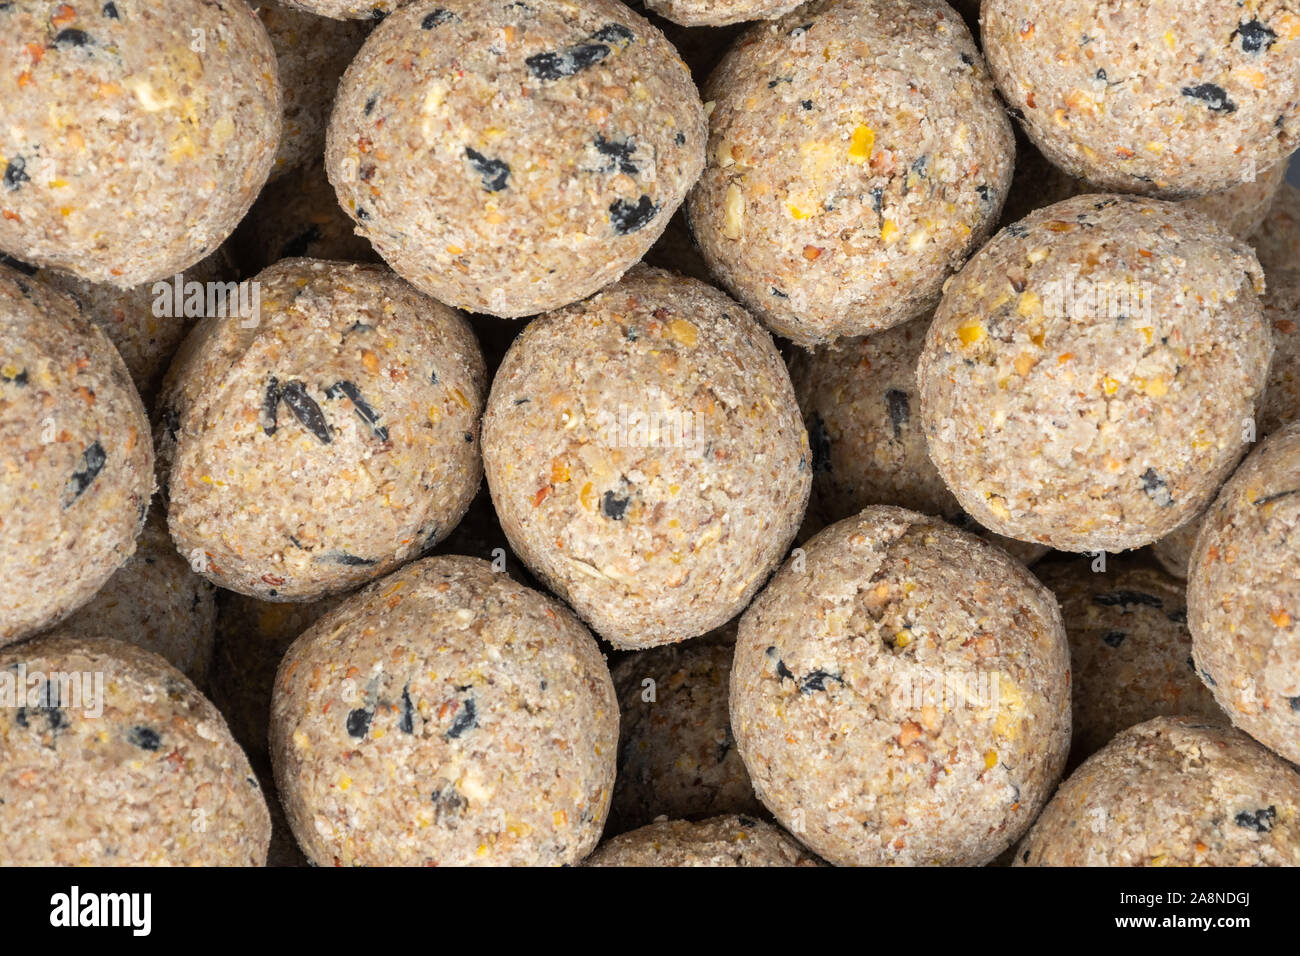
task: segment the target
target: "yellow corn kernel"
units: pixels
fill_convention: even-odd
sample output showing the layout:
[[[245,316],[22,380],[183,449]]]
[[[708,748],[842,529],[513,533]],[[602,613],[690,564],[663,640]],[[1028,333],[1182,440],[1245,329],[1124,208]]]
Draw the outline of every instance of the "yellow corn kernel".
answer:
[[[852,135],[849,150],[849,158],[853,163],[861,164],[870,159],[874,144],[874,131],[865,125],[858,125]]]
[[[984,753],[984,761],[986,770],[991,769],[998,763],[998,756],[995,750],[990,749]]]
[[[957,334],[962,344],[967,346],[978,343],[986,337],[986,333],[982,324],[977,320],[971,320],[958,327]]]
[[[897,240],[899,232],[898,226],[891,220],[887,219],[882,223],[881,230],[881,238],[887,245]]]
[[[679,318],[672,321],[668,327],[668,333],[671,338],[689,347],[694,347],[698,340],[698,331],[696,326],[690,322]]]

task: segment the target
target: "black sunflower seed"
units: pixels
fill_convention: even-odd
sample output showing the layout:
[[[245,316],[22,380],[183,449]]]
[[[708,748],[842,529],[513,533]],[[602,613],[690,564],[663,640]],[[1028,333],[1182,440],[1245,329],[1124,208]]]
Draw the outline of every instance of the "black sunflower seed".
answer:
[[[630,498],[617,496],[613,491],[606,491],[602,499],[602,511],[606,517],[615,520],[623,520],[630,500]]]
[[[1257,499],[1252,502],[1252,506],[1259,506],[1267,504],[1295,494],[1300,493],[1300,489],[1291,489],[1271,494]]]
[[[1215,112],[1234,113],[1238,107],[1232,102],[1227,93],[1223,88],[1211,83],[1205,83],[1192,86],[1183,87],[1180,91],[1183,95],[1203,101],[1210,110]]]
[[[269,436],[275,435],[278,425],[278,409],[282,395],[280,385],[277,378],[272,376],[268,383],[264,394],[261,412],[261,422],[264,433]]]
[[[409,692],[409,684],[403,687],[402,698],[402,712],[398,722],[399,730],[407,734],[413,734],[414,730],[414,720],[415,710]]]
[[[601,171],[609,172],[617,169],[623,173],[630,175],[638,175],[639,169],[633,160],[633,155],[636,149],[635,142],[627,139],[617,140],[610,140],[599,134],[594,142],[595,149],[606,161]]]
[[[106,453],[99,441],[93,441],[83,452],[77,468],[66,482],[62,497],[62,509],[68,508],[85,492],[102,470],[106,462]]]
[[[365,558],[340,549],[336,549],[331,551],[323,553],[316,558],[317,561],[347,566],[366,567],[373,566],[379,562],[375,559]]]
[[[1154,501],[1162,507],[1170,507],[1175,503],[1171,495],[1164,479],[1159,476],[1153,468],[1148,468],[1140,477],[1143,491]]]
[[[310,431],[324,444],[328,444],[332,441],[329,427],[319,406],[309,395],[304,383],[295,381],[285,384],[281,391],[281,398],[301,424]]]
[[[346,730],[351,737],[360,739],[366,736],[373,716],[372,712],[364,708],[357,708],[348,713],[346,720]]]
[[[493,192],[501,191],[507,188],[510,171],[509,165],[502,160],[489,158],[471,148],[467,147],[465,153],[473,170],[480,176],[483,187],[486,191]]]
[[[157,751],[161,743],[160,734],[154,729],[144,726],[137,725],[128,730],[127,741],[137,747],[149,751]]]
[[[1244,52],[1255,53],[1269,49],[1277,39],[1277,33],[1257,19],[1253,19],[1248,22],[1239,24],[1233,36],[1240,40],[1241,47]]]
[[[442,8],[436,8],[425,16],[420,23],[423,30],[430,30],[434,28],[460,19],[456,13]]]
[[[843,684],[842,676],[818,669],[805,676],[800,683],[800,692],[805,695],[826,690],[826,681],[830,680]]]
[[[466,731],[478,726],[475,698],[471,697],[463,701],[462,705],[458,710],[450,728],[444,735],[444,739],[457,739]]]
[[[619,198],[609,207],[614,230],[617,235],[627,235],[640,230],[654,220],[661,207],[654,203],[648,195],[643,195],[634,203]]]
[[[54,38],[53,42],[55,47],[61,49],[66,49],[74,47],[83,47],[90,43],[90,36],[82,30],[67,28],[60,31]]]
[[[1262,833],[1271,831],[1276,820],[1277,813],[1275,806],[1270,806],[1252,811],[1242,811],[1235,814],[1234,821],[1238,826]]]
[[[622,49],[635,39],[631,30],[619,24],[611,24],[591,34],[587,41],[559,51],[539,53],[525,59],[525,64],[535,78],[546,81],[553,81],[573,76],[605,59],[615,47]]]
[[[331,399],[339,399],[345,397],[352,402],[355,412],[370,429],[373,435],[382,442],[387,442],[389,438],[388,429],[378,424],[381,414],[365,401],[356,385],[349,381],[344,380],[335,383],[326,390],[327,397]]]
[[[1102,636],[1103,642],[1110,647],[1117,648],[1123,643],[1127,636],[1127,633],[1123,631],[1110,631]]]
[[[26,183],[30,182],[30,178],[26,170],[26,160],[21,157],[14,157],[8,161],[1,181],[7,190],[12,191],[16,190]]]

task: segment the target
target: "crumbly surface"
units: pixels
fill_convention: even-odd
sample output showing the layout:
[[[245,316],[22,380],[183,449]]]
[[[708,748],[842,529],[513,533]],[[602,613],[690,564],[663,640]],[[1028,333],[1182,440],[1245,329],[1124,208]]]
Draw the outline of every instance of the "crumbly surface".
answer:
[[[133,553],[153,489],[153,454],[146,415],[122,360],[103,332],[81,315],[74,299],[0,264],[0,478],[0,646],[27,637],[62,620],[91,597]]]
[[[110,638],[107,628],[94,638],[49,635],[0,651],[0,691],[6,685],[29,702],[24,706],[0,706],[0,866],[145,865],[262,866],[266,862],[270,831],[268,810],[251,767],[216,710],[183,674],[149,651]],[[75,675],[92,698],[102,690],[95,702],[49,690],[51,675]]]
[[[171,277],[215,251],[248,210],[267,177],[279,142],[281,98],[274,52],[266,32],[245,0],[116,0],[111,4],[52,4],[38,0],[14,0],[0,7],[0,100],[6,107],[0,130],[0,249],[22,260],[124,288]]]
[[[187,562],[175,551],[162,510],[151,511],[132,556],[89,601],[57,628],[60,635],[91,640],[108,635],[157,653],[188,676],[199,688],[206,689],[213,653],[216,625],[215,587],[193,572]]]
[[[194,329],[167,378],[157,434],[168,467],[169,525],[178,549],[215,584],[263,599],[307,600],[348,589],[379,576],[437,544],[462,517],[479,485],[478,423],[485,387],[485,367],[473,334],[463,316],[415,291],[384,267],[291,258],[260,273],[260,321],[209,317]]]
[[[1300,420],[1300,269],[1271,271],[1268,275],[1268,289],[1262,301],[1265,320],[1272,330],[1275,349],[1268,382],[1258,416],[1258,435],[1266,435],[1291,422]]]
[[[1055,599],[1024,567],[997,549],[932,517],[891,507],[874,507],[822,531],[782,568],[741,619],[731,682],[730,708],[733,733],[759,796],[777,819],[824,859],[836,864],[979,865],[992,860],[1023,833],[1047,799],[1063,768],[1070,742],[1069,651]]]
[[[983,242],[995,225],[1011,181],[1014,153],[1013,135],[973,38],[954,10],[938,0],[817,0],[774,22],[754,26],[733,47],[704,88],[711,104],[707,168],[687,202],[689,218],[706,259],[718,280],[772,330],[806,346],[891,327],[935,308],[943,281]]]
[[[534,320],[513,344],[494,380],[483,425],[485,469],[498,515],[513,548],[539,578],[616,647],[636,649],[693,638],[723,624],[743,609],[789,547],[805,509],[811,480],[809,449],[788,374],[767,333],[734,300],[701,282],[643,267],[589,300]]]
[[[1207,514],[1192,555],[1188,583],[1189,621],[1194,641],[1194,656],[1202,676],[1233,723],[1291,762],[1300,761],[1300,592],[1296,584],[1300,579],[1300,423],[1294,423],[1274,433],[1256,448],[1224,487]]]
[[[41,268],[34,273],[35,278],[72,295],[80,303],[82,314],[104,331],[125,362],[131,377],[147,409],[155,399],[167,366],[194,322],[195,317],[183,315],[183,308],[168,309],[151,282],[123,289],[110,284],[86,281],[69,273]],[[182,273],[182,290],[190,282],[206,283],[228,281],[235,271],[229,245],[223,245],[214,253]],[[167,277],[174,289],[174,277]]]
[[[1057,597],[1070,646],[1073,729],[1072,763],[1077,763],[1103,747],[1119,732],[1156,716],[1188,715],[1223,722],[1225,717],[1195,670],[1187,621],[1186,590],[1182,581],[1132,558],[1111,557],[1104,572],[1092,572],[1090,558],[1075,557],[1041,563],[1033,572]]]
[[[342,604],[349,595],[334,595],[303,603],[268,602],[223,590],[220,594],[215,648],[210,685],[212,700],[225,717],[235,738],[245,750],[259,775],[270,776],[268,732],[271,701],[277,668],[289,646],[316,621]]]
[[[324,171],[323,161],[318,161],[287,173],[267,186],[236,233],[236,239],[246,260],[246,270],[250,275],[288,258],[305,258],[352,262],[380,262],[380,257],[366,239],[355,234],[352,221],[343,211]]]
[[[653,11],[681,25],[694,27],[721,26],[748,21],[778,17],[799,5],[799,0],[646,0],[646,5]]]
[[[1203,509],[1245,450],[1250,421],[1265,386],[1273,344],[1261,311],[1262,273],[1250,249],[1203,216],[1170,203],[1136,197],[1084,195],[1048,207],[1001,231],[950,283],[927,336],[918,370],[922,417],[931,458],[967,514],[995,532],[1071,551],[1123,551],[1160,539]]]
[[[731,734],[728,710],[728,690],[736,630],[732,624],[710,636],[632,654],[612,668],[620,705],[620,738],[618,768],[607,834],[619,833],[646,825],[662,815],[674,819],[698,819],[727,813],[764,814]]]
[[[743,815],[726,815],[696,822],[681,820],[662,820],[607,840],[585,862],[584,866],[603,867],[693,867],[818,866],[821,862],[777,826]]]
[[[1264,222],[1285,179],[1288,163],[1283,161],[1274,164],[1246,181],[1227,189],[1180,201],[1184,206],[1207,215],[1239,240],[1249,241]],[[1002,221],[1006,225],[1016,222],[1033,211],[1074,196],[1098,191],[1087,183],[1054,166],[1031,144],[1018,140],[1017,165]]]
[[[271,173],[272,179],[324,157],[326,131],[339,79],[365,40],[370,28],[367,23],[326,19],[271,0],[259,0],[257,13],[266,29],[275,52],[282,91],[282,135]]]
[[[613,787],[618,734],[617,702],[609,672],[594,640],[578,620],[554,600],[521,586],[476,558],[436,557],[419,562],[369,586],[311,627],[290,649],[280,666],[273,698],[270,741],[277,782],[292,829],[308,858],[320,865],[552,865],[577,863],[595,847],[605,820]]]
[[[1191,718],[1159,717],[1125,731],[1087,761],[1063,783],[1016,852],[1015,866],[1300,866],[1300,774],[1236,729]]]
[[[1102,190],[1186,198],[1229,188],[1283,159],[1300,144],[1300,5],[1293,0],[1257,0],[1244,9],[1240,3],[1151,0],[1141,3],[1098,4],[1095,0],[1059,0],[1047,6],[1031,0],[986,0],[982,8],[982,39],[992,73],[1008,106],[1022,115],[1025,132],[1053,163]]]
[[[619,278],[657,239],[703,165],[706,127],[703,108],[686,66],[658,30],[617,0],[532,0],[527,4],[473,0],[417,0],[391,14],[376,28],[343,77],[329,131],[325,166],[345,210],[388,263],[420,290],[455,306],[506,317],[530,315],[576,302]]]
[[[1288,183],[1283,183],[1262,225],[1252,238],[1255,250],[1265,271],[1270,274],[1276,270],[1292,270],[1300,268],[1300,189]]]
[[[928,316],[864,338],[846,340],[811,352],[797,350],[789,365],[813,454],[814,491],[812,499],[821,519],[828,524],[851,516],[870,505],[887,504],[940,516],[983,537],[1030,565],[1050,550],[1044,545],[1002,537],[979,527],[963,511],[930,460],[921,423],[916,368],[930,320]]]

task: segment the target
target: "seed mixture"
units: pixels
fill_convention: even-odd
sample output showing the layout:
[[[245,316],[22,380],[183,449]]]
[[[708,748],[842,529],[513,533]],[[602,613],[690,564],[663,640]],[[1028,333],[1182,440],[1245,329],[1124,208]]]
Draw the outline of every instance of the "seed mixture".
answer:
[[[1272,329],[1275,350],[1267,384],[1255,422],[1257,436],[1265,436],[1291,422],[1300,421],[1300,269],[1272,270],[1268,275],[1268,288],[1262,300],[1265,321]],[[1202,522],[1200,516],[1156,542],[1152,548],[1154,556],[1168,572],[1180,578],[1186,579],[1189,559]]]
[[[753,20],[774,18],[786,13],[799,5],[799,0],[646,0],[646,6],[651,10],[679,24],[687,26],[721,26]]]
[[[85,318],[72,298],[0,263],[0,524],[0,647],[52,626],[89,601],[134,552],[153,489],[153,455],[145,412],[121,358],[102,331]]]
[[[714,276],[773,331],[807,347],[885,329],[934,309],[944,281],[984,241],[995,226],[1012,178],[1015,141],[973,37],[953,10],[938,0],[817,0],[771,23],[755,25],[734,46],[703,88],[710,109],[707,167],[687,202],[691,225]]]
[[[36,706],[0,707],[0,866],[149,865],[265,866],[270,835],[269,813],[251,767],[217,711],[183,674],[152,652],[117,640],[103,627],[96,635],[72,636],[55,633],[0,651],[0,675],[24,681],[55,673],[83,677],[81,698],[70,700],[48,682],[22,689],[36,695]]]
[[[0,5],[0,100],[6,108],[0,129],[0,250],[33,265],[64,270],[90,281],[128,287],[171,277],[214,252],[242,219],[269,175],[281,135],[281,96],[275,54],[265,30],[245,0],[114,0],[110,3],[50,3],[43,0],[12,0]]]
[[[442,539],[463,516],[479,485],[478,425],[485,380],[484,362],[468,324],[460,314],[416,292],[382,266],[289,258],[260,273],[260,321],[208,318],[189,336],[169,376],[157,436],[167,468],[169,526],[177,548],[214,584],[265,600],[307,600],[356,587],[423,553]]]
[[[1003,229],[950,283],[927,335],[918,370],[922,420],[932,460],[966,512],[990,530],[1071,551],[1121,551],[1157,541],[1203,509],[1246,450],[1248,430],[1267,379],[1273,344],[1259,301],[1264,278],[1252,251],[1202,215],[1156,199],[1094,194],[1064,200]]]
[[[1284,184],[1288,163],[1283,161],[1274,164],[1246,181],[1226,189],[1179,201],[1183,206],[1207,215],[1238,239],[1251,243],[1272,209]],[[1035,210],[1080,194],[1095,192],[1095,188],[1055,167],[1031,144],[1019,137],[1017,143],[1017,165],[1008,202],[1003,212],[1002,225],[1016,222]]]
[[[1233,723],[1291,762],[1300,761],[1300,594],[1300,424],[1295,422],[1275,433],[1257,447],[1219,493],[1196,540],[1188,576],[1188,606],[1196,666]]]
[[[1061,786],[1015,854],[1015,866],[1295,866],[1300,864],[1300,773],[1238,730],[1188,717],[1160,717],[1124,731],[1082,765]]]
[[[804,511],[811,482],[811,455],[788,374],[767,333],[734,300],[701,282],[644,267],[582,303],[537,318],[516,339],[495,377],[483,424],[484,465],[494,504],[513,549],[537,576],[615,647],[636,649],[693,638],[726,623],[742,610],[788,549]]]
[[[981,865],[992,861],[1027,829],[1061,775],[1070,742],[1069,654],[1057,604],[1049,591],[1006,553],[935,518],[897,508],[876,506],[823,530],[805,545],[804,568],[789,560],[741,618],[730,690],[731,729],[761,801],[818,856],[837,864]]]
[[[307,856],[318,865],[556,865],[579,862],[595,847],[606,817],[613,786],[618,736],[618,704],[607,666],[587,629],[559,603],[492,570],[487,562],[465,557],[437,557],[418,562],[370,585],[315,624],[292,645],[279,667],[273,699],[270,740],[276,778],[293,831]]]
[[[1300,5],[1293,0],[1255,0],[1251,3],[1173,0],[1099,4],[1092,0],[985,0],[981,16],[983,46],[999,89],[1034,144],[1058,167],[1104,191],[1134,192],[1166,198],[1186,198],[1230,188],[1284,158],[1300,145]]]
[[[643,256],[664,228],[703,166],[705,115],[687,67],[658,30],[617,0],[532,0],[528,3],[485,3],[480,0],[414,0],[379,24],[343,77],[329,131],[325,165],[344,209],[387,262],[414,286],[450,305],[506,317],[526,316],[577,302],[617,279]]]
[[[983,0],[933,0],[0,0],[0,864],[334,866],[1300,865],[1300,642],[1297,638],[1300,520],[1300,190],[1286,180],[1300,125],[1300,0]]]

